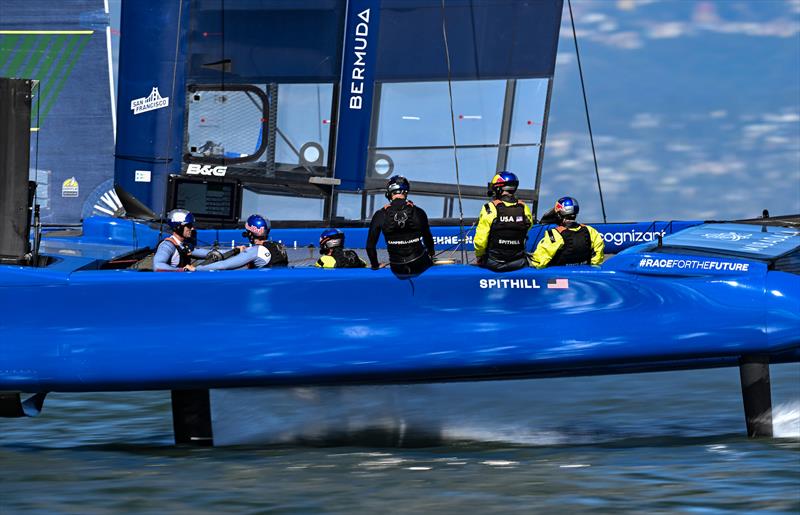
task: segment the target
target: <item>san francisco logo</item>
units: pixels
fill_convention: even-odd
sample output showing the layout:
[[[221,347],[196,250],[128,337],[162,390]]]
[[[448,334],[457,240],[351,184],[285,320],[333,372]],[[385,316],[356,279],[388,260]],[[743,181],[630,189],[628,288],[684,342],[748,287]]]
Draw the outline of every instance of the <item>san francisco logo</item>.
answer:
[[[162,97],[159,92],[158,87],[153,87],[149,96],[135,99],[131,101],[131,109],[134,115],[140,114],[146,112],[163,108],[169,106],[169,97]]]

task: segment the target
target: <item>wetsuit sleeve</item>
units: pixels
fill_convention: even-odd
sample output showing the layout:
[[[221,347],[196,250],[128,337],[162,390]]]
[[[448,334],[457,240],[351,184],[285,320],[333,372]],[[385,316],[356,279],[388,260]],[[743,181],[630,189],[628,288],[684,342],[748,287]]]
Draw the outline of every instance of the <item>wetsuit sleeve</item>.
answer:
[[[327,268],[335,268],[336,260],[331,256],[324,255],[319,258],[315,265],[316,267]]]
[[[236,255],[224,260],[206,265],[200,265],[195,268],[196,271],[229,270],[232,270],[244,267],[255,260],[258,256],[257,247],[253,246]]]
[[[599,265],[603,263],[604,259],[604,251],[605,243],[603,238],[597,230],[590,226],[586,226],[590,233],[591,242],[593,250],[593,254],[591,260],[591,265]]]
[[[492,203],[488,203],[481,207],[478,223],[476,227],[475,237],[473,242],[475,251],[476,258],[480,258],[486,253],[488,242],[488,238],[492,223],[497,216],[497,212],[495,207]],[[486,210],[486,206],[489,206],[489,211]]]
[[[558,251],[563,245],[564,241],[558,231],[554,229],[546,231],[544,236],[537,246],[532,257],[532,266],[539,269],[547,267],[550,262]],[[553,242],[550,237],[551,233],[555,241]]]
[[[384,219],[384,210],[381,209],[373,215],[370,225],[366,245],[366,249],[371,268],[375,269],[379,268],[379,262],[377,256],[377,252],[376,248],[379,236],[383,227]]]
[[[435,246],[427,215],[423,209],[417,207],[419,219],[421,224],[421,230],[424,244],[428,253],[432,258],[435,254]]]
[[[172,256],[176,249],[175,245],[165,239],[158,246],[153,259],[153,271],[164,271],[166,270],[171,271],[178,270],[176,267],[172,266],[171,261]]]
[[[195,248],[192,252],[191,256],[197,258],[206,258],[211,251],[213,249],[203,248]]]

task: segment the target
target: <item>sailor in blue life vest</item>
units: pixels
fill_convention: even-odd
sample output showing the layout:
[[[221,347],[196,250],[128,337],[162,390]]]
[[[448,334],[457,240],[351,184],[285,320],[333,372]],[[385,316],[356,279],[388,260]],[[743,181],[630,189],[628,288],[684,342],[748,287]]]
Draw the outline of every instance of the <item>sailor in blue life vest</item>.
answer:
[[[167,223],[172,230],[172,234],[159,243],[153,259],[153,271],[191,271],[195,269],[191,264],[191,258],[205,258],[209,253],[210,249],[197,249],[193,248],[192,240],[194,239],[194,217],[191,212],[182,209],[171,210],[167,215]]]
[[[321,257],[317,261],[314,266],[324,268],[365,268],[367,265],[358,255],[355,251],[344,248],[345,234],[341,231],[337,229],[327,229],[320,235],[319,244]]]
[[[528,232],[534,223],[530,207],[514,196],[520,183],[516,175],[507,171],[501,171],[496,174],[488,184],[488,195],[494,199],[485,204],[481,210],[474,239],[475,254],[479,265],[498,272],[517,270],[529,266],[529,259],[526,249]]]
[[[401,276],[411,276],[420,274],[432,265],[432,258],[435,253],[433,239],[426,213],[407,199],[411,184],[405,177],[397,175],[391,177],[387,183],[385,195],[390,202],[375,213],[371,221],[366,244],[367,252],[372,270],[380,268],[376,248],[379,235],[383,233],[387,248],[390,267],[395,274]]]
[[[269,220],[255,213],[246,220],[243,236],[247,237],[251,244],[250,247],[239,247],[239,253],[227,259],[204,265],[199,265],[194,268],[198,271],[227,270],[283,266],[288,266],[288,258],[285,247],[280,243],[271,241],[268,238],[271,227]]]
[[[579,204],[573,197],[561,197],[555,204],[554,211],[559,221],[558,227],[545,231],[545,235],[538,244],[533,255],[533,266],[537,268],[544,268],[550,266],[575,265],[585,264],[600,265],[604,259],[604,241],[601,235],[593,228],[587,225],[577,223],[576,219],[579,212]]]

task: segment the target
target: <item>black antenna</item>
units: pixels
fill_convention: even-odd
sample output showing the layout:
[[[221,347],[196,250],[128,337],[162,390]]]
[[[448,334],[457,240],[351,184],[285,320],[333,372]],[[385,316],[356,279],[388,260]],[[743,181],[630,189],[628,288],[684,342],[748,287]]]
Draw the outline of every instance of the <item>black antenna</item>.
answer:
[[[587,98],[580,56],[579,52],[576,32],[571,4],[571,0],[568,0],[568,4],[575,48],[579,72],[583,97],[586,117],[590,139],[594,163],[595,171],[603,218],[603,222],[607,223],[605,208],[598,167],[593,137],[593,133],[591,125]]]

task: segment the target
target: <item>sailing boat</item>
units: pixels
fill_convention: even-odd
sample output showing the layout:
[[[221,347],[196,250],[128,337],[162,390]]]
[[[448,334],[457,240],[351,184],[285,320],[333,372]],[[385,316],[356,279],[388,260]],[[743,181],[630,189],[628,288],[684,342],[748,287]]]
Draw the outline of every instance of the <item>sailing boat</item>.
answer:
[[[454,225],[457,206],[481,205],[485,191],[466,163],[479,163],[481,181],[487,169],[525,162],[537,164],[533,187],[519,196],[536,204],[562,2],[510,3],[473,2],[442,7],[440,2],[305,2],[252,7],[249,2],[230,0],[216,5],[180,0],[150,4],[124,3],[115,179],[127,218],[93,217],[84,220],[80,234],[49,234],[41,243],[42,266],[0,265],[0,297],[8,315],[0,330],[0,384],[2,413],[20,415],[38,412],[47,392],[171,390],[177,443],[209,443],[213,440],[210,389],[227,388],[460,381],[625,373],[740,365],[749,435],[770,435],[768,364],[800,361],[800,278],[797,274],[800,234],[793,220],[769,219],[727,224],[644,224],[601,227],[621,251],[601,268],[528,269],[500,275],[466,264],[435,267],[416,279],[400,280],[387,270],[321,270],[302,268],[186,274],[148,274],[128,269],[162,237],[158,224],[139,219],[177,207],[190,208],[206,226],[197,239],[225,244],[242,240],[237,225],[242,211],[287,201],[319,212],[319,220],[278,224],[272,235],[302,253],[328,224],[346,227],[350,245],[364,244],[366,219],[388,175],[406,170],[419,203],[436,202],[443,216],[434,231],[440,250],[467,243],[463,224]],[[426,96],[451,90],[454,103],[465,90],[493,92],[502,108],[493,121],[501,140],[485,143],[483,113],[449,111],[429,122],[407,108]],[[431,130],[438,134],[442,121],[483,122],[446,132],[457,140],[428,140]],[[45,317],[30,308],[43,300],[59,308]],[[315,119],[316,136],[300,143],[297,134],[308,134],[307,119]],[[457,182],[436,173],[464,164]],[[447,40],[476,51],[448,55]],[[480,37],[497,25],[511,28],[501,37]],[[528,126],[519,112],[542,115]],[[35,393],[25,401],[19,392]]]

